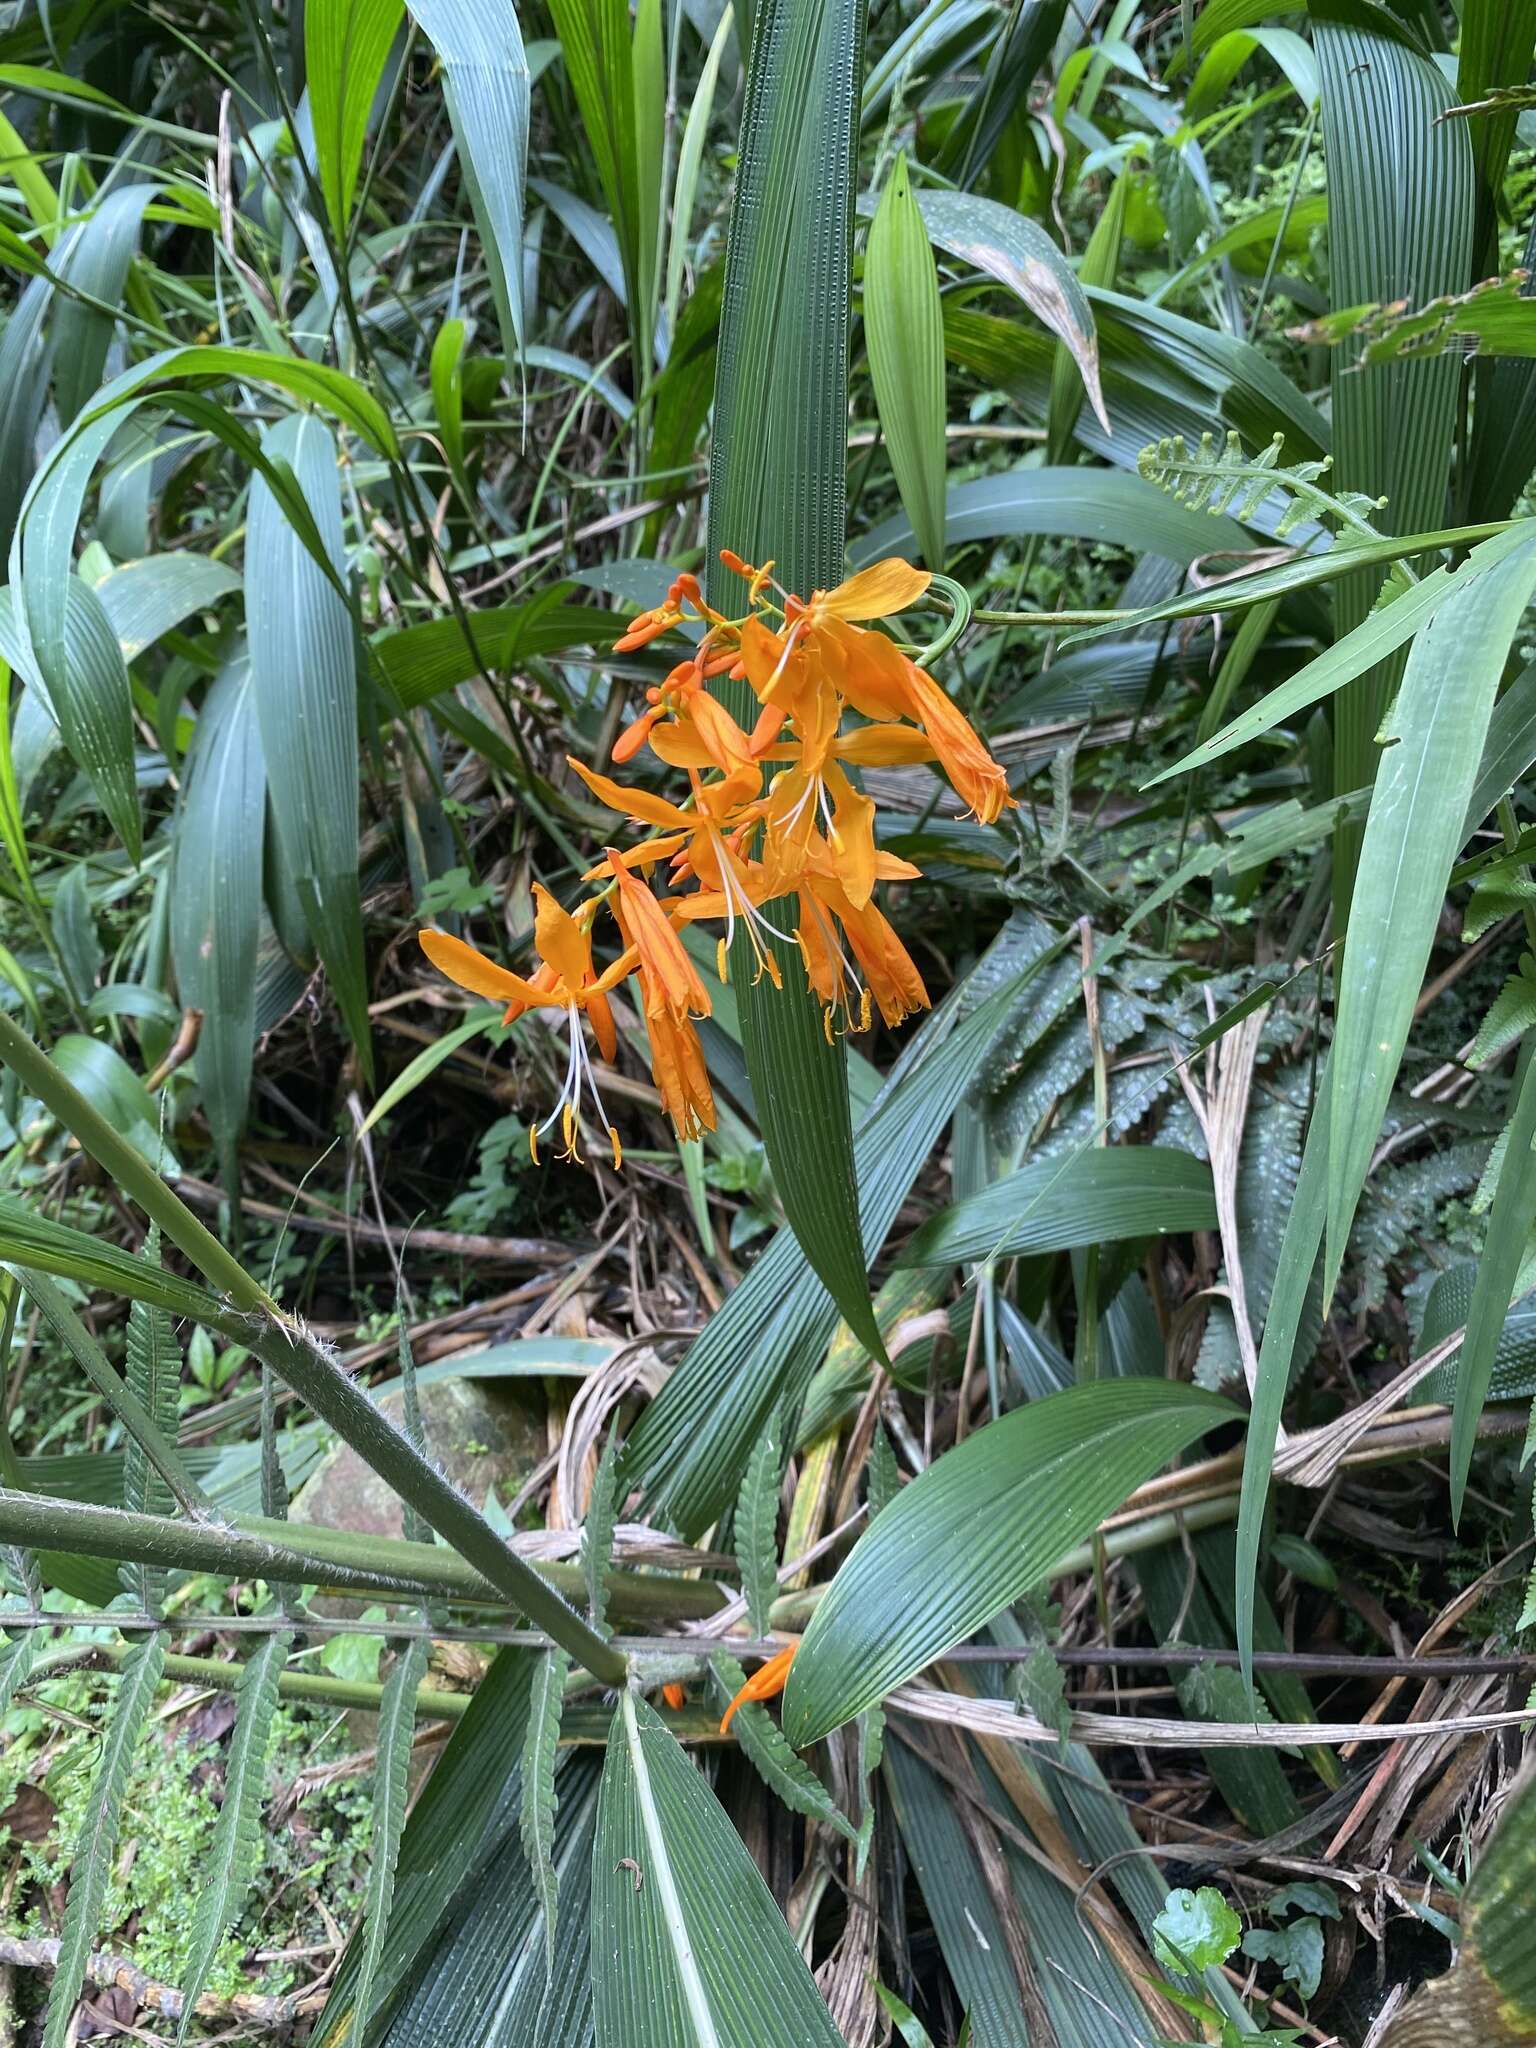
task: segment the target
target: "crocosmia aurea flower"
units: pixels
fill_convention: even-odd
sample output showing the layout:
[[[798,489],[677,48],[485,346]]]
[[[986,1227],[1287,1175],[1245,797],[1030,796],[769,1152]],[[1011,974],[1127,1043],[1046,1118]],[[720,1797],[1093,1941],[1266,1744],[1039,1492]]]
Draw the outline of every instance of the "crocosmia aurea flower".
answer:
[[[875,897],[879,883],[915,878],[920,870],[877,846],[874,803],[859,785],[862,768],[934,762],[979,823],[991,824],[1014,802],[1002,767],[938,682],[876,624],[922,602],[930,575],[891,557],[803,600],[775,582],[772,563],[754,567],[727,549],[720,559],[746,582],[745,610],[737,617],[711,607],[694,575],[678,575],[662,604],[634,618],[615,644],[620,653],[642,648],[685,625],[704,629],[614,743],[611,762],[621,771],[647,754],[677,777],[673,795],[570,762],[593,796],[643,835],[610,848],[582,879],[596,890],[569,913],[535,884],[537,969],[525,979],[446,933],[423,931],[420,942],[435,965],[459,986],[506,1003],[509,1019],[533,1007],[565,1011],[569,1046],[565,1083],[551,1112],[530,1131],[530,1145],[558,1122],[566,1157],[577,1158],[583,1102],[590,1103],[620,1160],[619,1141],[602,1103],[583,1028],[589,1027],[605,1063],[617,1052],[610,994],[633,975],[656,1088],[680,1139],[714,1128],[715,1109],[696,1021],[710,1014],[710,997],[683,934],[693,925],[715,925],[720,979],[739,958],[778,987],[793,956],[822,1007],[827,1034],[868,1027],[876,1009],[889,1026],[930,1004],[921,976]],[[728,677],[750,688],[744,724],[712,686]],[[598,967],[593,940],[606,913],[617,955]]]

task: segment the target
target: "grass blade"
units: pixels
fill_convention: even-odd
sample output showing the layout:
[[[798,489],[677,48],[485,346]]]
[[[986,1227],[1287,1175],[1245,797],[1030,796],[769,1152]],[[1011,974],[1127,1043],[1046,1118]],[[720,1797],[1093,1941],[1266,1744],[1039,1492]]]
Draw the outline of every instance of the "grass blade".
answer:
[[[865,256],[863,302],[866,347],[879,417],[902,502],[926,563],[936,570],[944,564],[946,394],[943,325],[937,272],[924,219],[912,191],[905,156],[898,156],[869,232]]]
[[[241,1674],[237,1715],[223,1764],[224,1794],[193,1916],[190,1956],[183,1982],[183,2008],[177,2041],[185,2044],[203,1990],[224,1937],[240,1913],[261,1861],[260,1820],[264,1801],[267,1761],[280,1681],[293,1638],[282,1631],[266,1638],[248,1659]]]
[[[1422,984],[1504,663],[1536,580],[1536,539],[1527,536],[1523,544],[1461,585],[1421,630],[1408,657],[1364,831],[1337,999],[1337,1017],[1330,1067],[1332,1098],[1325,1295],[1331,1293]]]
[[[791,1670],[784,1700],[784,1732],[799,1749],[865,1710],[1042,1581],[1066,1549],[1087,1537],[1099,1520],[1178,1452],[1239,1411],[1220,1398],[1176,1382],[1092,1381],[1027,1404],[984,1428],[938,1459],[896,1497],[856,1544],[813,1616]]]
[[[157,1632],[136,1645],[124,1662],[93,1775],[92,1786],[75,1849],[53,1983],[50,1989],[42,2048],[65,2048],[73,2037],[76,2000],[82,1987],[112,1874],[116,1846],[135,1751],[154,1698],[166,1655],[165,1635]]]
[[[701,1776],[650,1706],[626,1692],[615,1714],[600,1794],[592,1890],[594,2006],[597,2048],[760,2048],[769,2015],[775,2038],[806,2048],[841,2048],[841,2039],[793,1938],[751,1857]]]
[[[352,619],[347,605],[305,549],[263,479],[252,482],[245,573],[249,666],[274,821],[309,929],[367,1076],[372,1067],[357,867],[359,775],[356,662]],[[263,436],[264,451],[292,468],[339,577],[346,564],[335,444],[327,428],[310,415],[291,415]]]

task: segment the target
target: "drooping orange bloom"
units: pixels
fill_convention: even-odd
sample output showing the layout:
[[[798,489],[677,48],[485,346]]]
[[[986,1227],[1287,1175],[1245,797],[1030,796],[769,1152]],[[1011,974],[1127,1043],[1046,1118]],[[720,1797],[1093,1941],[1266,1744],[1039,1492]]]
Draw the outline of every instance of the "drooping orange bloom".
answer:
[[[681,1710],[686,1704],[687,1694],[684,1685],[676,1681],[668,1681],[662,1686],[663,1702],[674,1711]]]
[[[424,953],[450,980],[474,993],[506,1003],[504,1023],[532,1008],[558,1008],[568,1013],[569,1055],[565,1080],[555,1107],[542,1124],[530,1127],[530,1151],[537,1162],[539,1136],[560,1120],[566,1157],[577,1158],[581,1098],[585,1087],[609,1136],[617,1166],[622,1160],[617,1132],[603,1107],[580,1025],[585,1013],[605,1061],[614,1059],[618,1040],[608,993],[636,967],[636,953],[628,950],[600,974],[594,969],[590,923],[573,918],[542,885],[535,883],[535,946],[542,964],[533,977],[524,977],[497,965],[464,941],[431,928],[417,934]]]
[[[865,1028],[872,998],[887,1025],[894,1027],[915,1011],[931,1007],[922,977],[893,927],[871,899],[856,904],[836,867],[825,860],[808,865],[799,880],[800,921],[796,931],[809,984],[822,1002],[827,1033],[831,1038],[839,1012],[846,1028]],[[874,857],[877,880],[909,879],[920,871],[893,855],[879,853]],[[838,942],[838,924],[847,946]]]
[[[610,848],[607,865],[616,886],[613,909],[627,943],[637,955],[645,1025],[650,1046],[653,1077],[680,1139],[692,1139],[715,1126],[715,1109],[702,1049],[691,1018],[710,1014],[711,1004],[707,989],[660,904],[619,853]]]
[[[746,1702],[759,1702],[776,1696],[784,1690],[791,1665],[799,1647],[799,1638],[794,1638],[748,1678],[729,1704],[720,1722],[720,1733],[726,1733],[739,1708]]]

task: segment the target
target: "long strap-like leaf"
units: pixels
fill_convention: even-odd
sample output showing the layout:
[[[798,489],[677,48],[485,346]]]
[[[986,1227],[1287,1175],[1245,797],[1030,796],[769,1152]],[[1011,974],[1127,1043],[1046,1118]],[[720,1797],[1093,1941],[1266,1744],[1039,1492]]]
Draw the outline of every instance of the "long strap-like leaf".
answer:
[[[776,560],[780,581],[803,595],[838,582],[843,564],[849,289],[853,211],[853,126],[864,9],[858,0],[764,0],[756,12],[728,250],[717,369],[709,517],[711,597],[724,602],[718,551],[727,546],[750,561]],[[842,1052],[827,1039],[794,942],[773,939],[784,986],[753,978],[744,944],[734,963],[745,1052],[773,1178],[801,1250],[857,1334],[877,1358],[885,1355],[872,1310],[860,1231],[848,1088]],[[749,717],[750,688],[742,682],[722,690],[737,716]],[[791,927],[769,907],[769,921],[786,931]]]

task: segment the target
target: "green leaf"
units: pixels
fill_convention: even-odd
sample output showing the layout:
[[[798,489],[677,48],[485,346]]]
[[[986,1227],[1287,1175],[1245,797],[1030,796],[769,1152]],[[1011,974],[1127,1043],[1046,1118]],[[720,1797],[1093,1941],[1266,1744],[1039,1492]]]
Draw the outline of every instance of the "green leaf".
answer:
[[[1218,1889],[1206,1885],[1197,1891],[1182,1888],[1170,1892],[1164,1907],[1153,1922],[1153,1943],[1155,1959],[1163,1969],[1194,1973],[1223,1965],[1242,1940],[1242,1922]]]
[[[357,863],[360,788],[356,657],[350,609],[309,555],[263,479],[251,487],[245,570],[249,671],[274,823],[310,931],[366,1074],[370,1078],[371,1052]],[[328,429],[311,416],[293,415],[269,429],[262,442],[267,455],[291,465],[338,576],[346,576],[346,562],[336,448]]]
[[[1331,1116],[1325,1294],[1331,1292],[1418,999],[1505,660],[1536,580],[1536,538],[1526,541],[1458,587],[1423,627],[1413,645],[1384,737],[1387,741],[1365,827],[1338,991],[1336,1026],[1330,1062]]]
[[[194,614],[212,609],[223,598],[241,591],[241,578],[224,563],[187,550],[128,561],[93,586],[121,647],[124,660],[131,664],[141,653]]]
[[[565,1652],[554,1648],[538,1656],[531,1685],[529,1719],[522,1753],[521,1772],[522,1801],[519,1823],[520,1839],[543,1916],[546,1972],[552,1977],[555,1966],[559,1883],[554,1861],[554,1842],[558,1802],[555,1786],[555,1767],[565,1684],[571,1661]]]
[[[653,1507],[692,1535],[701,1532],[731,1504],[757,1438],[781,1404],[792,1413],[821,1361],[838,1320],[836,1307],[806,1269],[795,1237],[781,1230],[636,1422],[626,1445],[626,1469],[643,1486]],[[909,1044],[877,1103],[861,1125],[857,1146],[866,1251],[876,1256],[906,1194],[952,1112],[974,1080],[1021,991],[1064,940],[1044,950],[994,988],[991,979],[1007,955],[1000,940],[953,999]]]
[[[771,1608],[777,1592],[778,1548],[776,1533],[783,1462],[778,1430],[771,1425],[758,1439],[752,1451],[736,1507],[734,1536],[751,1634],[760,1637],[767,1633]]]
[[[764,0],[754,20],[720,332],[709,500],[708,550],[711,599],[723,600],[728,582],[717,556],[727,546],[752,563],[775,559],[784,586],[803,595],[835,585],[843,574],[849,285],[853,210],[853,130],[864,9],[852,0]],[[754,975],[744,938],[733,962],[743,1042],[764,1144],[780,1201],[803,1254],[849,1323],[878,1359],[885,1355],[872,1311],[861,1236],[846,1066],[841,1047],[829,1042],[793,940],[770,939],[784,985]],[[756,715],[749,685],[725,682],[720,693],[738,719]],[[783,930],[785,914],[769,906],[765,916]]]
[[[1450,1469],[1453,1520],[1459,1522],[1482,1410],[1488,1394],[1500,1341],[1526,1252],[1536,1203],[1536,1059],[1527,1055],[1510,1125],[1469,1310],[1456,1383]]]
[[[480,673],[498,674],[531,657],[612,640],[619,632],[612,615],[596,608],[561,602],[573,586],[562,582],[524,604],[487,608],[471,614],[472,642],[457,618],[448,617],[382,632],[373,638],[370,649],[388,686],[402,709],[411,710]]]
[[[706,55],[683,130],[673,194],[671,239],[668,244],[664,300],[666,327],[671,339],[667,368],[673,368],[679,344],[678,323],[685,267],[690,251],[690,230],[697,187],[725,49],[735,27],[734,11],[724,8]]]
[[[910,2008],[887,1987],[877,1981],[874,1985],[875,1994],[883,2010],[908,2048],[934,2048],[932,2037]]]
[[[970,263],[1011,290],[1061,342],[1075,361],[1092,408],[1107,433],[1110,424],[1100,384],[1097,335],[1090,303],[1070,263],[1039,223],[1001,203],[968,192],[923,191],[916,200],[931,239],[962,261]]]
[[[155,1420],[168,1444],[174,1442],[178,1425],[181,1355],[170,1316],[163,1310],[135,1301],[129,1309],[125,1350],[127,1384],[144,1409]],[[161,1515],[172,1513],[175,1501],[171,1489],[147,1457],[142,1446],[130,1434],[125,1449],[123,1506],[132,1511]],[[157,1613],[165,1592],[166,1574],[147,1567],[135,1567],[126,1575],[145,1612]],[[158,1258],[157,1232],[151,1232],[147,1255]]]
[[[903,1266],[945,1265],[1024,1253],[1036,1254],[1149,1235],[1216,1228],[1215,1201],[1208,1164],[1191,1154],[1167,1147],[1133,1145],[1083,1148],[1062,1158],[1041,1159],[933,1216],[900,1251],[898,1261]]]
[[[777,2039],[805,2048],[841,2048],[841,2040],[799,1949],[749,1853],[698,1771],[649,1705],[625,1692],[615,1713],[603,1776],[592,1877],[592,1945],[596,2048],[762,2048],[766,2023]]]
[[[513,0],[408,0],[411,14],[435,50],[441,66],[445,100],[480,237],[508,360],[516,358],[524,342],[523,271],[524,187],[531,100],[529,67]]]
[[[403,0],[308,0],[303,16],[306,76],[317,172],[336,239],[343,248],[347,245],[351,210],[361,166],[370,113],[390,49],[404,15]]]
[[[950,486],[946,499],[946,533],[951,548],[966,542],[1033,535],[1072,537],[1163,556],[1184,565],[1213,552],[1243,552],[1252,546],[1251,538],[1235,520],[1184,508],[1142,478],[1111,469],[1022,467]],[[856,567],[911,548],[912,527],[904,515],[891,517],[855,541],[848,552]],[[1210,609],[1212,592],[1204,591],[1204,609]]]
[[[1280,1928],[1252,1929],[1243,1937],[1242,1952],[1251,1959],[1274,1962],[1303,2000],[1311,2000],[1319,1988],[1325,1956],[1325,1940],[1319,1920],[1309,1915],[1296,1918]]]
[[[91,215],[60,250],[54,264],[55,274],[76,290],[109,307],[120,304],[130,265],[136,255],[145,208],[159,195],[160,187],[149,183],[119,185],[100,196]],[[109,314],[62,294],[54,318],[55,396],[61,423],[67,426],[99,387],[116,324]]]
[[[1376,9],[1369,13],[1350,0],[1313,0],[1309,10],[1319,71],[1329,190],[1329,291],[1335,309],[1400,297],[1409,284],[1416,299],[1463,291],[1471,279],[1475,180],[1467,124],[1439,120],[1454,97],[1442,70],[1411,46],[1400,25]],[[1449,357],[1359,367],[1357,347],[1335,350],[1331,369],[1336,488],[1388,500],[1381,521],[1403,534],[1429,525],[1443,515],[1456,419],[1458,365]],[[1349,686],[1335,711],[1335,789],[1344,792],[1369,783],[1377,767],[1376,732],[1402,668],[1390,657]],[[1375,579],[1358,574],[1341,580],[1336,596],[1336,630],[1347,634],[1365,617],[1376,597]],[[1339,924],[1348,903],[1360,833],[1346,824],[1336,845],[1335,894]]]
[[[262,1859],[261,1818],[265,1796],[267,1761],[280,1680],[293,1638],[281,1631],[262,1640],[242,1670],[236,1720],[223,1761],[223,1798],[193,1911],[189,1958],[183,1980],[183,2010],[177,2038],[179,2044],[188,2040],[200,1998],[225,1935],[239,1915]]]
[[[565,69],[574,92],[618,246],[637,368],[642,370],[650,359],[652,337],[644,325],[651,276],[644,245],[647,231],[652,239],[648,260],[654,265],[655,211],[647,222],[642,210],[636,127],[637,87],[628,0],[551,0],[550,11],[560,42]]]
[[[235,1194],[235,1148],[246,1119],[256,1033],[256,963],[260,935],[267,782],[251,663],[243,649],[227,661],[205,699],[187,760],[175,847],[175,884],[171,897],[171,941],[182,1002],[203,1012],[195,1064],[203,1105],[214,1138],[227,1191]]]
[[[1180,1383],[1101,1379],[1034,1401],[978,1431],[919,1475],[862,1536],[816,1610],[791,1668],[784,1701],[784,1729],[793,1746],[802,1748],[880,1699],[1045,1579],[1056,1561],[1177,1452],[1238,1412],[1230,1403]]]
[[[417,1696],[430,1659],[431,1645],[425,1637],[413,1637],[399,1646],[380,1701],[376,1735],[371,1837],[355,2000],[355,2036],[362,2039],[373,2010],[378,1965],[387,1937],[399,1858],[412,1753]]]
[[[863,298],[865,339],[878,413],[902,502],[924,558],[933,569],[942,569],[945,557],[946,392],[943,327],[937,272],[923,215],[912,193],[905,155],[898,156],[867,237]]]
[[[93,1773],[91,1789],[74,1852],[68,1893],[43,2034],[44,2048],[63,2048],[73,2037],[76,2002],[85,1979],[113,1871],[116,1847],[135,1751],[154,1699],[166,1657],[166,1637],[158,1632],[135,1644],[123,1664]]]
[[[857,1843],[858,1831],[838,1806],[812,1768],[794,1752],[771,1713],[760,1703],[748,1700],[738,1706],[731,1722],[731,1733],[766,1785],[784,1805],[835,1830],[851,1843]],[[715,1684],[716,1700],[722,1711],[735,1699],[748,1679],[744,1668],[726,1652],[714,1652],[709,1661]]]
[[[131,690],[121,649],[97,593],[76,576],[67,575],[60,589],[62,604],[48,631],[41,630],[33,607],[26,617],[36,669],[31,679],[38,687],[72,758],[87,775],[112,826],[135,865],[142,855],[142,830],[135,772]]]

